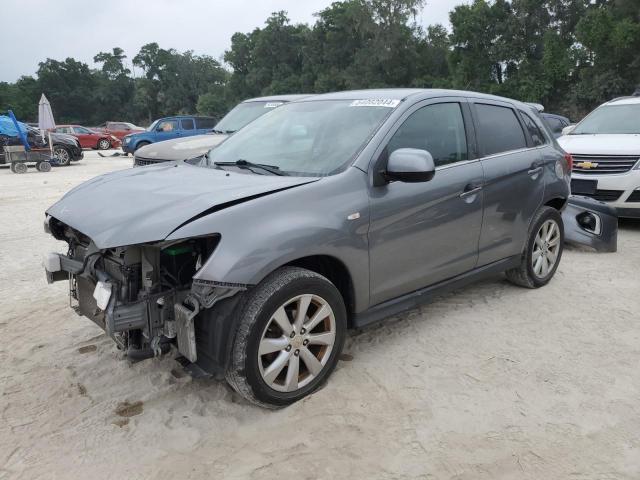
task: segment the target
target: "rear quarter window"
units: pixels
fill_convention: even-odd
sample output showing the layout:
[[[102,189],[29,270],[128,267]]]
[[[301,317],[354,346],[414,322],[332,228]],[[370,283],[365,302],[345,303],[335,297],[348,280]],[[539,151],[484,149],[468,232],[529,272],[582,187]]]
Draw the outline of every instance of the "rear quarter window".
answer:
[[[478,119],[478,130],[479,142],[482,148],[483,154],[487,156],[520,149],[527,148],[527,144],[525,134],[513,108],[494,105],[484,104],[476,104],[475,106]]]
[[[547,143],[546,138],[536,123],[530,115],[525,112],[520,111],[524,124],[528,131],[533,142],[533,146],[539,146],[543,145]]]
[[[213,129],[216,123],[217,123],[215,119],[211,118],[195,118],[196,129]]]

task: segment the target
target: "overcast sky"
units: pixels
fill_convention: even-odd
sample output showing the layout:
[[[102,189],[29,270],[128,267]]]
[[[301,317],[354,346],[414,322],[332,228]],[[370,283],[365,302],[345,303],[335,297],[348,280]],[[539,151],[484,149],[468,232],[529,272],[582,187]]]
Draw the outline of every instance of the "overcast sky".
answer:
[[[192,50],[197,54],[207,54],[219,59],[229,46],[232,34],[238,31],[248,32],[262,25],[271,12],[285,9],[293,22],[314,23],[313,14],[330,5],[332,0],[80,0],[1,0],[2,31],[5,44],[0,62],[0,81],[14,82],[20,75],[34,75],[40,62],[50,57],[61,61],[69,56],[93,66],[93,56],[100,51],[108,51],[117,46],[124,49],[129,63],[142,45],[155,41],[163,48],[173,48],[179,51]],[[448,24],[448,13],[454,5],[467,2],[463,0],[430,0],[418,19],[422,26],[437,23]]]

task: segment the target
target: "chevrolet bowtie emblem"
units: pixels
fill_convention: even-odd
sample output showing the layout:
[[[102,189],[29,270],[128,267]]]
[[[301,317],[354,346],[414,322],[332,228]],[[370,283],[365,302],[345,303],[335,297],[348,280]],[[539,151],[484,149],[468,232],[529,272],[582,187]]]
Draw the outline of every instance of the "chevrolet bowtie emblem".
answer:
[[[597,168],[598,164],[599,163],[594,162],[590,162],[586,161],[587,162],[580,162],[576,164],[576,167],[580,168],[585,169]]]

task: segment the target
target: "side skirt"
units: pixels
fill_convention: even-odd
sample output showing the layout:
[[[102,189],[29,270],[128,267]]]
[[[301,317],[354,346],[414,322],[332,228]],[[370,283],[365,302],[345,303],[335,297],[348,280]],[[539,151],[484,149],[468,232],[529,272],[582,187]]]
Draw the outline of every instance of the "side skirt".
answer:
[[[479,280],[518,266],[521,260],[521,255],[516,255],[475,269],[455,277],[405,295],[384,302],[355,315],[353,319],[353,326],[358,329],[402,312],[413,309],[432,300],[433,298],[457,289]]]

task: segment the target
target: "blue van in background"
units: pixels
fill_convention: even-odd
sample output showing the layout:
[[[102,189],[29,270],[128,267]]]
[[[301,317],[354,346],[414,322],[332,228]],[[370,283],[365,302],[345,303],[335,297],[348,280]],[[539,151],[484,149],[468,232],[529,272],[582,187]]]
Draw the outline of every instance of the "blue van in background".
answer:
[[[133,153],[139,148],[149,144],[171,139],[196,135],[204,134],[211,131],[217,122],[216,118],[201,116],[173,116],[159,119],[155,121],[143,132],[133,134],[125,136],[122,140],[122,148],[125,153]]]

